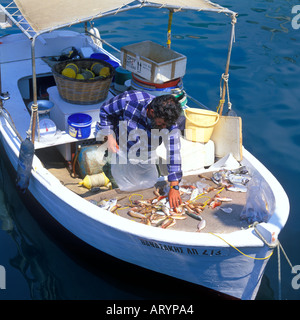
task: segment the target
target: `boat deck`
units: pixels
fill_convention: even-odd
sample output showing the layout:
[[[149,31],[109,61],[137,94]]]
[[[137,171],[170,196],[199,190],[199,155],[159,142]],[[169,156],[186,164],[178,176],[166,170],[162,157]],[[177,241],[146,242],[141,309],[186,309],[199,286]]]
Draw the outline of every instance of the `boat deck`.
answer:
[[[194,203],[201,203],[205,205],[204,209],[200,215],[206,222],[206,227],[200,232],[228,233],[239,230],[247,227],[247,222],[240,220],[240,214],[246,202],[247,193],[235,192],[224,189],[216,189],[216,184],[210,180],[212,172],[206,172],[204,176],[208,179],[205,180],[197,175],[185,176],[181,184],[193,184],[201,180],[215,189],[200,196]],[[79,185],[81,179],[71,177],[65,161],[55,147],[51,147],[35,151],[37,155],[43,163],[46,168],[56,177],[60,180],[63,185],[80,196],[85,198],[86,200],[98,203],[102,200],[115,198],[121,207],[114,212],[125,218],[141,223],[141,219],[135,218],[127,215],[133,200],[144,200],[153,199],[156,197],[154,193],[158,188],[162,191],[167,182],[159,182],[153,188],[132,192],[125,192],[118,189],[108,190],[96,188],[95,191],[87,189]],[[176,220],[176,224],[168,228],[170,229],[191,232],[196,232],[199,221],[189,216],[184,220]],[[212,201],[217,193],[222,197],[226,197],[233,200],[229,202],[222,202],[222,205],[215,208],[209,207],[209,202]],[[191,196],[188,194],[183,194],[182,199],[188,201]],[[233,210],[229,213],[224,212],[221,208],[230,208]]]

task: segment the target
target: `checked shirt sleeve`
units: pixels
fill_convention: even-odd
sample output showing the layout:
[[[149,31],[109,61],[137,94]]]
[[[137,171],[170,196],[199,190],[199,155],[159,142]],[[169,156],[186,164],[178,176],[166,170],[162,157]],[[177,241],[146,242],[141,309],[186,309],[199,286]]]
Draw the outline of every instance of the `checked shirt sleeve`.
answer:
[[[172,130],[170,131],[169,140],[169,152],[167,152],[168,156],[167,166],[168,170],[168,180],[169,182],[174,181],[180,181],[182,177],[181,162],[180,147],[181,149],[180,140],[180,135],[181,137],[180,130],[176,127],[174,126]]]
[[[118,96],[114,97],[110,99],[101,106],[100,111],[100,120],[96,125],[96,135],[99,131],[104,135],[108,135],[114,133],[114,127],[119,117],[123,112],[124,108],[124,103],[126,99],[127,94],[125,93]]]

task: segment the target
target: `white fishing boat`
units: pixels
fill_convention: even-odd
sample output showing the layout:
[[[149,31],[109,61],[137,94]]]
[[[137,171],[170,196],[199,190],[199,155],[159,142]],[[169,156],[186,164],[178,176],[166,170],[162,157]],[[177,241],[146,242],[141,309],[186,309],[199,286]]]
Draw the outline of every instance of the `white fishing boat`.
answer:
[[[228,72],[236,22],[237,13],[206,0],[128,1],[121,0],[105,1],[100,0],[94,1],[65,0],[56,1],[16,0],[7,5],[1,1],[2,20],[6,27],[9,21],[18,26],[22,32],[0,37],[0,88],[1,96],[0,131],[1,147],[15,171],[25,195],[33,197],[48,213],[66,229],[87,244],[105,253],[134,265],[202,286],[239,299],[255,299],[267,263],[278,243],[278,237],[288,218],[289,212],[289,201],[284,189],[268,169],[243,147],[242,140],[241,118],[234,114],[228,100],[228,113],[222,112],[228,89]],[[167,174],[163,161],[166,153],[162,145],[157,150],[160,174],[155,187],[132,192],[100,187],[89,190],[78,184],[79,179],[71,176],[68,165],[73,162],[77,147],[96,144],[95,127],[102,103],[129,87],[161,94],[166,83],[175,79],[182,81],[185,70],[185,57],[179,54],[179,59],[170,60],[171,76],[167,72],[159,79],[148,78],[142,70],[134,69],[134,61],[154,67],[139,51],[131,58],[132,66],[126,64],[125,55],[130,56],[139,45],[135,44],[121,48],[121,61],[111,53],[111,48],[116,49],[101,38],[97,29],[92,28],[88,31],[87,22],[103,17],[111,16],[131,10],[142,10],[147,7],[169,10],[169,37],[172,15],[179,19],[181,10],[192,10],[198,13],[199,19],[207,12],[227,15],[232,23],[228,49],[228,56],[224,58],[225,73],[222,77],[222,87],[218,110],[211,109],[218,115],[207,142],[203,142],[183,136],[181,152],[184,176],[181,185],[187,211],[181,213],[182,220],[165,212],[164,221],[168,221],[167,228],[154,225],[148,215],[141,219],[128,215],[128,207],[134,202],[140,204],[139,200],[158,199],[158,191],[162,196]],[[120,83],[112,81],[112,63],[107,67],[111,70],[107,94],[97,102],[68,100],[64,94],[60,80],[67,81],[67,77],[60,77],[57,66],[79,61],[94,61],[89,57],[95,53],[106,54],[108,58],[134,74],[132,79]],[[70,115],[84,112],[91,117],[90,132],[82,138],[72,134],[68,120]],[[21,143],[31,141],[34,146],[34,155],[27,184],[19,178],[22,172]],[[201,110],[205,107],[199,103],[196,108],[189,105],[198,103],[178,83],[175,91],[168,87],[172,94],[181,93],[186,116],[190,118],[195,109]],[[116,212],[102,205],[108,199],[116,199],[119,206]],[[86,27],[81,34],[65,28],[84,22]],[[247,181],[237,185],[232,180],[225,184],[230,174],[237,179],[248,177]],[[198,190],[196,198],[191,198],[191,190]],[[168,52],[177,53],[175,48],[165,48]],[[84,80],[80,86],[93,80]]]

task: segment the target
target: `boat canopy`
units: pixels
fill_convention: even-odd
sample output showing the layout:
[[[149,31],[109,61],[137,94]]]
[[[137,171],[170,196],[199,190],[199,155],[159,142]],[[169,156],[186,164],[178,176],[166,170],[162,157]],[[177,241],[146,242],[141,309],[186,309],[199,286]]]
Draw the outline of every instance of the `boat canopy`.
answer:
[[[167,8],[171,10],[191,10],[202,11],[223,12],[227,14],[235,15],[236,13],[228,9],[207,0],[165,0],[161,1],[153,0],[150,1],[146,0],[129,1],[123,0],[68,0],[53,0],[49,1],[31,0],[16,0],[5,6],[1,4],[0,9],[5,12],[22,31],[30,38],[36,35],[56,29],[95,19],[101,17],[132,9],[146,7]]]
[[[169,26],[173,12],[184,10],[205,11],[223,13],[231,16],[231,22],[232,26],[225,72],[223,76],[223,90],[218,109],[221,116],[224,103],[225,92],[228,92],[228,73],[232,44],[234,37],[234,31],[237,13],[212,2],[208,0],[137,0],[133,1],[119,0],[53,0],[49,1],[33,0],[14,0],[6,5],[0,4],[0,8],[11,21],[18,26],[25,35],[31,40],[33,87],[32,122],[32,140],[34,143],[35,128],[38,108],[37,99],[37,88],[35,58],[35,40],[41,34],[80,23],[94,20],[101,17],[114,15],[118,13],[131,10],[145,7],[164,8],[169,9]]]

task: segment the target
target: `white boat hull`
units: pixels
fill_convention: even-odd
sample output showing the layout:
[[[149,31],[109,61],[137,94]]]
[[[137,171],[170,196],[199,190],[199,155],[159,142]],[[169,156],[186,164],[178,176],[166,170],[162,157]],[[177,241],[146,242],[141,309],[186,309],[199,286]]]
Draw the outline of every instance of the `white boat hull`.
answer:
[[[29,192],[48,213],[65,228],[86,243],[99,250],[124,261],[164,274],[209,288],[242,299],[254,299],[256,295],[269,256],[272,250],[258,237],[253,228],[217,235],[203,232],[187,232],[153,227],[134,222],[104,210],[85,200],[62,185],[60,181],[44,168],[39,159],[35,156],[33,160],[33,167],[29,187]],[[32,73],[30,55],[30,42],[23,37],[16,35],[13,41],[5,43],[6,50],[3,50],[1,70],[2,78],[6,80],[2,85],[4,90],[10,91],[11,99],[4,103],[11,114],[21,136],[25,138],[30,122],[30,117],[25,105],[20,91],[25,91],[25,86],[18,87],[18,79],[14,75],[18,74],[21,79],[27,79]],[[289,215],[289,202],[285,192],[273,175],[256,159],[247,150],[243,149],[243,163],[264,180],[273,205],[271,217],[267,223],[262,223],[257,226],[268,242],[276,240]],[[43,38],[36,46],[36,56],[55,55],[70,43],[79,48],[89,45],[85,38],[80,36],[76,33],[64,31],[58,34],[53,32]],[[12,166],[17,170],[20,142],[11,126],[1,113],[0,118],[0,137],[3,148]],[[37,72],[40,75],[48,74],[52,71],[46,63],[37,59]]]
[[[105,211],[88,202],[62,186],[60,182],[45,169],[38,165],[39,161],[35,158],[29,188],[30,192],[45,210],[64,227],[80,239],[97,249],[124,261],[167,275],[203,286],[240,299],[254,299],[256,295],[268,258],[272,250],[263,243],[255,234],[253,229],[237,231],[230,234],[220,235],[222,239],[213,234],[201,233],[193,233],[155,228],[134,222]],[[1,135],[1,141],[9,160],[16,170],[18,157],[17,146],[12,143],[7,134],[10,127],[3,125],[4,121],[2,118]],[[269,230],[267,234],[279,234],[280,226],[271,222],[275,219],[273,213],[270,223],[264,224],[264,231]],[[276,190],[281,193],[281,205],[286,212],[281,212],[282,224],[287,217],[288,211],[288,200],[284,197],[285,193],[281,190]],[[243,254],[227,244],[228,243],[239,249]],[[245,150],[246,156],[253,157]],[[259,162],[260,167],[264,168]]]

